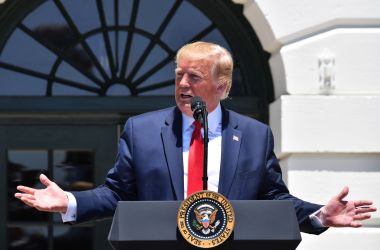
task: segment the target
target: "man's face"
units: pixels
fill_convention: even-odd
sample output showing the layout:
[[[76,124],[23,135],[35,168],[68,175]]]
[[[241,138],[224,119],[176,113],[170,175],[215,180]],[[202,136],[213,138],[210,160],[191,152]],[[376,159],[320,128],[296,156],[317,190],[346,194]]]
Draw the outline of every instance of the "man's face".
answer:
[[[195,96],[201,97],[203,101],[205,101],[207,105],[207,111],[212,112],[217,106],[225,90],[225,84],[218,84],[215,77],[212,72],[213,64],[211,60],[187,58],[184,56],[178,59],[175,74],[175,97],[176,103],[179,109],[188,116],[192,116],[191,105],[191,98]]]

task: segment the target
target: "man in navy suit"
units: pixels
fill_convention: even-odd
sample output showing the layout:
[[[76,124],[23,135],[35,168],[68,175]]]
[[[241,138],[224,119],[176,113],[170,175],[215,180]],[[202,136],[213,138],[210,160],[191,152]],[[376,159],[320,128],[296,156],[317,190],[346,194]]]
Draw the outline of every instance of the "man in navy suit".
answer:
[[[42,211],[61,212],[64,221],[73,223],[113,216],[118,200],[182,200],[187,194],[188,161],[191,135],[194,129],[190,103],[193,96],[200,96],[207,104],[209,127],[209,134],[208,189],[219,192],[231,200],[292,200],[300,226],[302,231],[317,234],[323,232],[328,226],[339,226],[360,227],[359,221],[368,219],[371,212],[376,210],[371,201],[343,201],[344,197],[348,194],[347,186],[325,206],[309,203],[292,196],[282,180],[280,167],[273,151],[273,137],[269,127],[255,120],[225,109],[219,102],[227,97],[231,87],[233,62],[230,53],[219,45],[203,42],[196,42],[183,46],[176,55],[175,92],[176,107],[148,113],[133,117],[128,120],[119,141],[119,150],[116,163],[107,175],[105,184],[92,190],[69,193],[65,192],[42,174],[39,179],[47,188],[39,190],[20,185],[15,196],[25,203]]]

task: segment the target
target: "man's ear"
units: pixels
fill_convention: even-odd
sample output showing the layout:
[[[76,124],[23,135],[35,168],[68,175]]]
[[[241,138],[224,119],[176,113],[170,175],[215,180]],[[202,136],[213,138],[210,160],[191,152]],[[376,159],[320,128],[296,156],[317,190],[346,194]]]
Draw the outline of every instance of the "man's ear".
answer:
[[[224,81],[220,81],[218,82],[217,91],[219,93],[224,94],[227,87],[227,83]]]

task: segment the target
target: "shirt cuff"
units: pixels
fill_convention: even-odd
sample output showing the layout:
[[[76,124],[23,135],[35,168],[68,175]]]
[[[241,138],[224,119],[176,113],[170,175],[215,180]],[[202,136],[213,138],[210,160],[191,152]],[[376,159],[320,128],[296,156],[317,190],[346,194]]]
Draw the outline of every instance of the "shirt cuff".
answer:
[[[321,209],[318,210],[310,215],[309,216],[312,226],[316,228],[326,228],[326,227],[322,222],[322,221],[319,216],[321,212]]]
[[[65,192],[68,198],[68,207],[66,213],[61,213],[62,220],[64,223],[67,222],[74,222],[76,221],[77,211],[77,204],[76,199],[73,194],[69,192]]]

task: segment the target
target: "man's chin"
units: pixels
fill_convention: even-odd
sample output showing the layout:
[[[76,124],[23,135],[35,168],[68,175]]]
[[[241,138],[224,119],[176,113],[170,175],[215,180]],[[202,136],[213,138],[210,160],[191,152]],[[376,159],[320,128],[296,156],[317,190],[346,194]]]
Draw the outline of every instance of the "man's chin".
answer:
[[[184,104],[182,104],[178,105],[177,103],[177,106],[183,114],[187,115],[188,116],[192,117],[191,105],[186,103]]]

